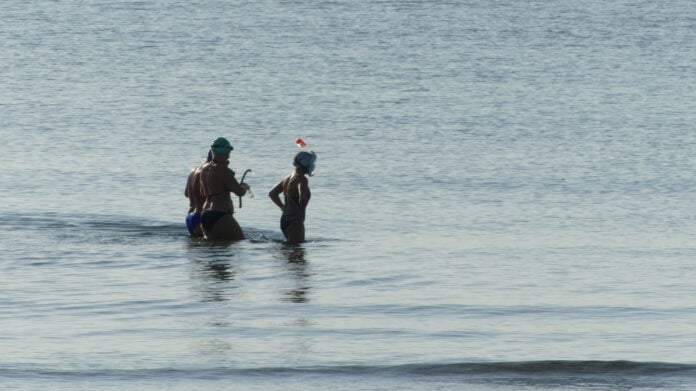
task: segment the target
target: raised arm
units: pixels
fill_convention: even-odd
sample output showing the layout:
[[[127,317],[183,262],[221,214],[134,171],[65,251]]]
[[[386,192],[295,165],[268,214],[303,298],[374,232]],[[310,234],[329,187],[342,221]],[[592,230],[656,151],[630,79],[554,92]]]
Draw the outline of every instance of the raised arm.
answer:
[[[246,183],[240,184],[235,177],[233,172],[230,170],[228,170],[227,175],[225,179],[225,185],[228,190],[238,196],[242,196],[248,191],[249,187]]]

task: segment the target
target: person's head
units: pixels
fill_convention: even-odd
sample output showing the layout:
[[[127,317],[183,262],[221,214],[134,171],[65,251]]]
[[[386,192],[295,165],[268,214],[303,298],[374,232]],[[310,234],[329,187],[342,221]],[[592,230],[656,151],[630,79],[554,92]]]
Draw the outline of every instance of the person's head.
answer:
[[[311,176],[315,173],[315,164],[317,156],[314,152],[307,152],[303,151],[296,154],[293,162],[294,166],[302,170],[302,172]]]
[[[229,154],[233,149],[232,145],[230,143],[226,138],[222,137],[217,137],[212,143],[210,147],[210,151],[211,151],[214,157],[228,158]]]

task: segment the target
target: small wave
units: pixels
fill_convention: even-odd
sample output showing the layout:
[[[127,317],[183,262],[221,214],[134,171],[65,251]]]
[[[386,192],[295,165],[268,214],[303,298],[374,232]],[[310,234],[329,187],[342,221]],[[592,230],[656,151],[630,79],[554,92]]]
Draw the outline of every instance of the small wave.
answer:
[[[575,361],[550,360],[546,361],[500,362],[476,363],[463,363],[428,365],[408,365],[390,368],[397,372],[426,375],[456,375],[479,374],[497,374],[495,373],[542,375],[547,374],[605,374],[638,375],[643,376],[691,373],[696,374],[696,365],[652,362],[614,361]]]
[[[0,229],[16,231],[33,231],[44,232],[64,238],[70,238],[74,237],[83,240],[93,237],[103,241],[111,238],[116,241],[120,241],[130,238],[169,238],[190,239],[183,220],[179,223],[164,222],[149,220],[131,216],[100,215],[90,214],[69,214],[52,212],[42,213],[27,213],[13,214],[0,212]],[[250,243],[284,243],[285,241],[280,231],[263,230],[250,227],[242,227],[247,239]],[[315,238],[309,238],[308,243],[331,241],[331,239]],[[194,239],[194,243],[206,245],[206,242]]]
[[[110,232],[123,234],[148,236],[157,235],[177,235],[188,236],[183,223],[179,224],[165,223],[124,216],[80,214],[64,214],[50,212],[46,213],[0,214],[0,227],[15,230],[49,231],[53,232],[68,231],[74,231],[81,234],[104,232]]]
[[[621,378],[626,379],[647,377],[652,378],[663,378],[677,377],[694,379],[696,375],[696,364],[687,364],[652,362],[614,361],[563,361],[550,360],[546,361],[502,362],[476,362],[441,364],[432,364],[424,363],[387,366],[353,365],[288,367],[232,368],[173,368],[64,370],[20,367],[16,368],[0,368],[0,377],[38,377],[89,378],[154,379],[163,377],[172,378],[186,378],[217,379],[238,376],[291,376],[314,375],[337,376],[420,377],[452,377],[494,381],[504,379],[565,378],[569,380],[577,377],[603,379]]]

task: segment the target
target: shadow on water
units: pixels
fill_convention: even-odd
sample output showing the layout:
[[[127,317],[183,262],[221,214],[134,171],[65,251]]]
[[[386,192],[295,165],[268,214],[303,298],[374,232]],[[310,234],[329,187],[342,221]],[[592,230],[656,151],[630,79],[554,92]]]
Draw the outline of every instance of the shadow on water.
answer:
[[[216,260],[196,259],[194,263],[192,274],[196,290],[201,294],[201,300],[205,302],[216,301],[226,301],[237,295],[238,284],[236,280],[238,272],[235,266],[226,260]]]
[[[202,301],[226,301],[237,295],[239,286],[236,280],[238,272],[235,262],[235,253],[229,250],[233,243],[201,243],[192,241],[189,245],[189,249],[205,250],[198,253],[192,260],[192,279],[195,284],[195,289],[200,293]]]
[[[280,256],[285,263],[285,268],[290,274],[294,280],[295,288],[284,291],[280,299],[282,302],[301,303],[306,303],[310,301],[309,294],[311,287],[308,280],[311,274],[307,272],[307,268],[308,264],[305,258],[306,254],[306,249],[301,245],[293,245],[283,243],[280,248]]]
[[[312,274],[308,271],[309,265],[307,257],[307,244],[289,244],[282,240],[274,237],[275,232],[270,232],[258,230],[245,230],[248,239],[234,242],[211,242],[204,239],[190,238],[187,244],[193,268],[194,280],[199,282],[196,289],[202,293],[204,299],[218,301],[227,300],[240,293],[236,291],[224,293],[225,288],[235,290],[239,287],[237,279],[245,279],[238,274],[239,266],[243,265],[245,269],[252,267],[264,268],[270,265],[262,260],[276,260],[282,262],[275,267],[280,266],[281,273],[273,275],[270,278],[280,281],[284,280],[283,284],[290,284],[290,288],[280,290],[280,301],[290,303],[308,303],[310,299],[311,286],[310,281]]]

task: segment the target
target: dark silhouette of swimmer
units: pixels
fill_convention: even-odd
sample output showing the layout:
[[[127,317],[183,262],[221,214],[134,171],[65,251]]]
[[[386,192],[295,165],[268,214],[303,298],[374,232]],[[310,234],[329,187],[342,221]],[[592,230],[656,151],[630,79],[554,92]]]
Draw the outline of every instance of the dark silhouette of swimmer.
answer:
[[[189,206],[188,213],[186,217],[186,225],[189,232],[192,237],[202,237],[203,235],[202,229],[200,223],[200,219],[205,199],[200,186],[200,174],[203,167],[212,160],[212,152],[209,151],[206,159],[198,166],[192,169],[188,175],[184,194],[189,200]]]
[[[281,180],[268,194],[271,199],[282,211],[280,222],[280,227],[288,243],[301,243],[305,241],[305,229],[304,225],[306,209],[310,199],[311,195],[306,175],[312,176],[315,169],[316,153],[301,151],[295,156],[294,161],[295,170],[290,174]],[[284,203],[280,198],[281,192],[284,196]]]
[[[244,235],[240,226],[233,217],[233,205],[230,192],[242,197],[249,189],[248,183],[241,184],[235,179],[235,174],[229,167],[229,155],[233,148],[227,139],[219,137],[211,144],[212,160],[202,167],[199,180],[201,189],[205,199],[201,215],[201,224],[203,233],[208,240],[224,240],[231,241],[244,239]]]

